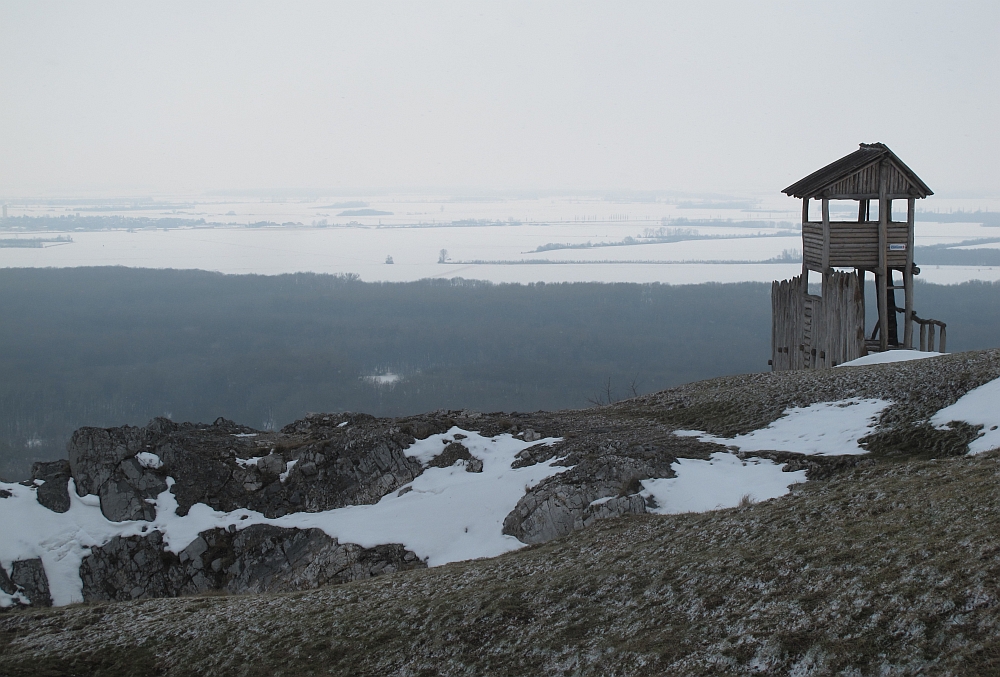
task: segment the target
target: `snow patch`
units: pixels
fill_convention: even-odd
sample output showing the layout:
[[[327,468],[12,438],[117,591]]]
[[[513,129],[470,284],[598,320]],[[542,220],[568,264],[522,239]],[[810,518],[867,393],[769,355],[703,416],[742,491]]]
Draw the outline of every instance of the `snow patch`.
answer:
[[[0,589],[0,608],[6,608],[18,603],[26,605],[31,603],[29,598],[20,591],[10,594],[9,594]]]
[[[241,433],[237,434],[232,434],[233,437],[240,438],[248,438],[255,437],[259,434],[257,433]]]
[[[674,430],[675,435],[696,437],[700,440],[737,448],[743,451],[762,451],[767,450],[786,451],[808,455],[851,455],[868,453],[857,444],[859,439],[871,433],[876,426],[878,417],[891,402],[879,399],[863,399],[854,398],[833,402],[816,403],[805,407],[794,407],[786,409],[783,416],[765,428],[732,438],[723,438],[694,430]]]
[[[163,464],[161,460],[157,455],[150,452],[139,452],[136,456],[137,460],[142,467],[153,469],[161,468]]]
[[[280,474],[279,477],[280,482],[284,483],[288,478],[290,474],[292,469],[298,461],[297,459],[295,460],[291,460],[286,463],[285,471]]]
[[[899,362],[924,359],[945,355],[944,353],[934,352],[923,352],[915,350],[890,350],[885,352],[874,353],[837,365],[837,368],[849,366],[860,366]]]
[[[253,458],[246,459],[234,458],[235,462],[242,468],[245,468],[249,466],[256,466],[257,464],[263,457],[251,457]]]
[[[708,461],[696,459],[679,459],[672,464],[677,477],[671,478],[642,480],[643,490],[640,495],[653,498],[658,506],[648,511],[658,514],[674,514],[690,512],[701,512],[737,506],[745,496],[756,502],[787,495],[790,485],[806,482],[806,471],[782,472],[783,466],[766,459],[755,458],[743,460],[736,455],[724,452],[716,452]]]
[[[950,421],[962,421],[975,425],[982,425],[984,429],[980,437],[969,443],[969,454],[977,454],[1000,447],[1000,409],[996,406],[1000,398],[1000,379],[996,379],[968,392],[953,404],[940,410],[930,418],[930,423],[940,429],[946,429]]]

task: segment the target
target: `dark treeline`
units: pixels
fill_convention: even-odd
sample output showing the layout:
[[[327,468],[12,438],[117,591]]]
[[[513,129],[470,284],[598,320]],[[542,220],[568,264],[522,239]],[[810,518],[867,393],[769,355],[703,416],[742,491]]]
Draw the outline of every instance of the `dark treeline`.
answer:
[[[963,211],[948,212],[917,211],[916,215],[917,221],[935,222],[942,223],[980,223],[985,226],[1000,227],[1000,212],[982,211],[983,210],[971,211]]]
[[[944,245],[918,246],[914,248],[914,260],[920,265],[926,266],[933,265],[996,266],[1000,266],[1000,248],[954,249],[955,245]],[[965,244],[973,244],[979,242],[996,242],[997,240],[988,240],[982,239],[969,241]]]
[[[276,276],[228,276],[206,272],[116,268],[0,269],[0,476],[23,478],[33,460],[63,457],[67,438],[76,427],[144,424],[153,416],[168,415],[177,420],[211,421],[220,415],[258,428],[279,427],[311,411],[363,411],[379,415],[395,415],[447,408],[488,411],[575,408],[606,397],[609,380],[613,399],[650,391],[704,378],[766,369],[770,339],[770,285],[749,283],[680,286],[625,284],[497,285],[479,282],[434,280],[409,283],[362,283],[351,277],[307,274]],[[976,283],[952,287],[918,286],[917,312],[949,323],[949,348],[954,351],[994,346],[1000,321],[1000,295],[995,285]],[[369,377],[390,372],[402,377],[397,383],[379,385]]]

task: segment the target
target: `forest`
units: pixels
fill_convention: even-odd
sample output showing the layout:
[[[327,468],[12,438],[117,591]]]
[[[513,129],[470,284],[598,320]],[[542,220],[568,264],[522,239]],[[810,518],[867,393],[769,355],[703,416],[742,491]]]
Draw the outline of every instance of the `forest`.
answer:
[[[349,275],[224,275],[211,272],[106,268],[0,269],[0,475],[8,480],[26,477],[32,461],[64,457],[67,437],[79,426],[143,425],[156,416],[207,423],[221,416],[258,428],[280,427],[312,411],[360,411],[389,417],[443,408],[497,411],[578,408],[714,376],[766,370],[770,347],[770,285],[756,283],[687,285],[574,283],[514,285],[457,280],[430,280],[406,283],[364,283]],[[955,286],[917,285],[917,312],[947,321],[950,352],[995,346],[1000,325],[1000,296],[995,284],[971,283]]]

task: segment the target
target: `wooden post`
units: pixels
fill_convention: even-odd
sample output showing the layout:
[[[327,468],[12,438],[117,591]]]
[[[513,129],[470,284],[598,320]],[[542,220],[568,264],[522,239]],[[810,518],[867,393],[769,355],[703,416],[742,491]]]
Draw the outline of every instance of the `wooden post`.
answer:
[[[907,201],[907,239],[906,266],[903,273],[904,289],[904,348],[913,349],[913,282],[914,248],[915,198],[911,197]]]
[[[865,209],[867,201],[863,199],[859,199],[859,206],[858,223],[863,223],[866,219]]]
[[[802,262],[802,277],[805,281],[802,286],[806,287],[805,291],[807,291],[808,270],[806,260],[807,258],[805,246],[805,226],[808,222],[810,197],[804,197],[802,205],[802,225],[803,239]]]
[[[877,292],[879,303],[879,332],[880,350],[884,353],[888,348],[888,301],[887,297],[888,277],[887,262],[889,201],[888,196],[888,180],[889,168],[887,160],[883,160],[879,167],[879,212]]]
[[[823,238],[822,261],[821,265],[824,278],[824,283],[826,273],[829,267],[830,253],[830,229],[829,206],[829,199],[826,197],[822,197],[822,232]]]
[[[860,299],[860,310],[862,333],[862,340],[868,335],[865,332],[866,328],[865,323],[865,305],[866,301],[865,288],[865,281],[866,273],[865,269],[857,268],[855,270],[859,289]]]

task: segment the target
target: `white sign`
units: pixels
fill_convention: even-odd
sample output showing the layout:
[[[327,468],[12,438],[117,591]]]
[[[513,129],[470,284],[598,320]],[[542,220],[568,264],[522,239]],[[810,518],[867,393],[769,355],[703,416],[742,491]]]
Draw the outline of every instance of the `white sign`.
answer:
[[[889,243],[889,251],[905,251],[907,246],[905,243],[899,244],[895,244]]]

